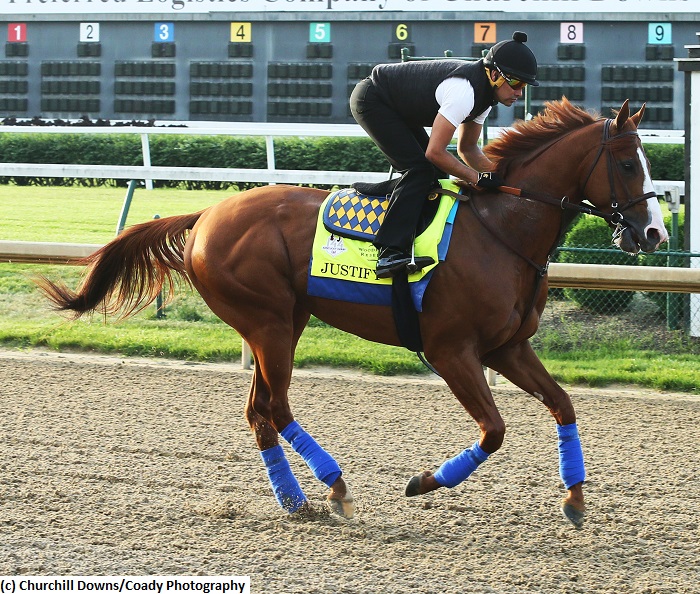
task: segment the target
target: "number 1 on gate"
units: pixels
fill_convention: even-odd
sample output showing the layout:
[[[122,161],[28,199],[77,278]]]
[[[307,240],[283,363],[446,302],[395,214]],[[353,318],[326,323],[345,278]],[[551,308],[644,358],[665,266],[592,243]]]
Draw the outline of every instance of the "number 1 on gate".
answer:
[[[27,38],[26,31],[27,33],[26,23],[9,23],[8,26],[8,35],[7,40],[9,43],[18,42],[26,42]]]

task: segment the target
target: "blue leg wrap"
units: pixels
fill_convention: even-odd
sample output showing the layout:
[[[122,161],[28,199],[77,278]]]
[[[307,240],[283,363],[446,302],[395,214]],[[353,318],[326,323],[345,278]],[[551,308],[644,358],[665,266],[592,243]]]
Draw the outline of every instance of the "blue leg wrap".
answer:
[[[297,511],[307,500],[297,480],[292,472],[281,445],[278,445],[261,452],[261,456],[265,464],[271,485],[276,498],[281,507],[290,513]]]
[[[340,476],[342,472],[338,464],[333,457],[324,450],[321,447],[295,420],[281,431],[281,435],[304,460],[312,471],[315,477],[330,487]]]
[[[569,489],[574,485],[585,480],[586,476],[582,449],[576,423],[562,426],[557,425],[558,442],[560,469],[560,475],[566,488]]]
[[[444,462],[437,471],[434,476],[438,483],[449,488],[453,488],[465,480],[476,470],[478,466],[488,458],[489,454],[482,449],[477,441],[471,447],[466,449],[456,456]]]

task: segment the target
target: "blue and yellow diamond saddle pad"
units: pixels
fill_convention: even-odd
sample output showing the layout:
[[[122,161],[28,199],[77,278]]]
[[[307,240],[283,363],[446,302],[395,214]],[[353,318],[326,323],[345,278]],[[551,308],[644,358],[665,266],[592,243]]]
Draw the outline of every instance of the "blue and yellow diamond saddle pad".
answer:
[[[308,277],[308,295],[357,303],[381,305],[392,305],[392,279],[378,279],[375,274],[378,251],[371,243],[383,219],[388,202],[387,198],[365,196],[350,188],[331,193],[322,204],[319,210]],[[446,257],[452,232],[453,223],[459,202],[451,196],[441,195],[436,215],[425,231],[415,239],[415,256],[431,256],[436,263],[408,277],[415,311],[422,311],[422,299],[435,267]],[[440,180],[443,187],[458,193],[460,188],[447,180]]]
[[[332,193],[323,204],[321,210],[323,214],[323,223],[326,229],[340,236],[372,242],[383,220],[389,201],[387,197],[374,197],[361,194],[353,188],[345,188]]]

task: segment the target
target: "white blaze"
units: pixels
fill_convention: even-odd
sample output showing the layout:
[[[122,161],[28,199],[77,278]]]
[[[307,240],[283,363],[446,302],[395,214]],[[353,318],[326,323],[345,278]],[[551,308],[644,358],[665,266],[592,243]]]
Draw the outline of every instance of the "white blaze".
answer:
[[[660,237],[660,244],[668,240],[668,234],[663,221],[663,217],[657,197],[654,197],[647,200],[647,209],[650,222],[644,230],[645,237],[648,237],[648,232],[653,229],[659,233]],[[655,188],[648,168],[646,159],[641,147],[637,147],[637,151],[639,159],[644,175],[643,193],[655,192]]]

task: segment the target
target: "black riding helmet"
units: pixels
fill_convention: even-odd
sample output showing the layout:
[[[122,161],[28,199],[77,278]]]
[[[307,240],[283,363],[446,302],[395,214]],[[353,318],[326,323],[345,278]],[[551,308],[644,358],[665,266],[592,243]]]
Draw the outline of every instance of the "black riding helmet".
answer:
[[[527,83],[532,86],[540,86],[536,79],[537,71],[537,61],[531,50],[524,44],[527,40],[527,34],[520,31],[513,32],[512,40],[502,41],[491,47],[484,59],[484,64],[491,68],[499,68],[502,73]]]

